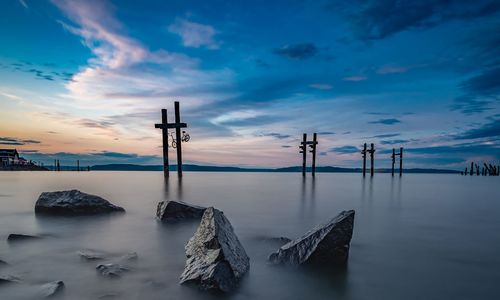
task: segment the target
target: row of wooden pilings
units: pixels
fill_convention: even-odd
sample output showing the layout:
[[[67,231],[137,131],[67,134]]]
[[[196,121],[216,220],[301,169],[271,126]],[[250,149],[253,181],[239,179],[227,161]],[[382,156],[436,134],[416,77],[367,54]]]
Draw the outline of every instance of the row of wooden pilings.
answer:
[[[80,166],[80,162],[81,161],[77,160],[76,169],[76,171],[90,171],[90,166],[84,167],[81,168]],[[53,170],[56,171],[61,171],[61,167],[59,159],[54,159],[54,163]]]
[[[466,166],[465,170],[461,172],[461,175],[467,175],[474,176],[472,175],[481,176],[499,176],[500,174],[500,166],[496,166],[491,164],[483,163],[482,167],[476,163],[471,161],[470,168],[469,170]]]
[[[303,133],[303,138],[300,144],[299,149],[300,149],[299,153],[302,154],[302,175],[306,177],[306,169],[307,171],[306,160],[308,147],[310,148],[309,152],[312,153],[312,160],[311,173],[314,178],[316,170],[316,151],[318,143],[317,137],[317,133],[313,133],[313,139],[310,141],[307,140],[307,134]],[[374,143],[371,143],[369,150],[367,147],[367,143],[364,143],[363,148],[361,152],[363,160],[362,169],[362,173],[365,178],[366,174],[366,166],[367,154],[370,154],[370,175],[373,176],[375,171],[374,164],[375,158],[374,160],[375,148]],[[394,176],[395,170],[396,157],[399,157],[399,176],[402,176],[403,170],[403,147],[400,148],[398,153],[394,147],[392,150],[392,156],[391,154],[392,164],[391,175]]]

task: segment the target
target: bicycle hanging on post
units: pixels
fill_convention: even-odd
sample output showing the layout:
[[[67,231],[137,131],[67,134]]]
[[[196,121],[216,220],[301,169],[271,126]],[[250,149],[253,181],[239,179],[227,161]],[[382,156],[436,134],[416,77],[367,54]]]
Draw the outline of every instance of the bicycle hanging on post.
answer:
[[[171,140],[171,146],[172,148],[176,148],[177,146],[177,141],[174,136],[174,134],[173,132],[169,132],[169,136]],[[182,142],[188,142],[190,140],[190,136],[186,131],[182,131],[181,143]]]

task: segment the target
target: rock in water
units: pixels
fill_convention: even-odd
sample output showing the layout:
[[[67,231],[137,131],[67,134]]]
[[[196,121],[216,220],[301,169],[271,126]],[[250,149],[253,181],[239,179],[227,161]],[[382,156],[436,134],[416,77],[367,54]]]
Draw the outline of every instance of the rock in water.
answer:
[[[78,255],[82,258],[86,260],[102,260],[106,258],[106,254],[105,253],[90,249],[85,249],[78,251]]]
[[[4,261],[0,259],[0,266],[7,265],[8,265],[7,262]]]
[[[277,264],[299,265],[304,263],[323,264],[345,264],[348,258],[350,243],[353,231],[355,210],[350,210],[342,212],[326,224],[318,226],[301,237],[284,245],[275,253],[271,254],[270,261]]]
[[[96,267],[97,271],[103,276],[115,278],[121,277],[122,273],[129,271],[129,269],[121,265],[117,264],[110,263],[108,264],[101,264]]]
[[[51,282],[41,285],[40,287],[40,291],[39,293],[41,297],[45,298],[49,298],[55,296],[64,290],[64,285],[63,281],[53,281],[55,282]]]
[[[116,206],[101,197],[84,193],[77,190],[71,190],[69,191],[43,192],[39,197],[35,206],[35,213],[41,213],[67,215],[78,214],[96,214],[114,212],[123,212],[124,210],[122,207]]]
[[[15,283],[19,283],[20,281],[20,279],[14,276],[6,275],[4,276],[0,275],[0,285]]]
[[[201,219],[206,208],[175,201],[163,201],[158,203],[157,210],[157,217],[159,220],[167,222],[172,221],[177,221],[191,219]]]
[[[186,246],[186,254],[188,258],[186,264],[184,271],[180,279],[181,284],[190,282],[198,284],[203,290],[212,289],[227,292],[234,288],[237,284],[239,279],[249,270],[249,258],[240,242],[234,232],[233,227],[221,211],[210,207],[205,210],[199,226],[194,236],[191,238]]]
[[[8,238],[6,239],[10,242],[15,242],[19,241],[32,240],[40,238],[41,237],[31,235],[19,234],[9,234]]]

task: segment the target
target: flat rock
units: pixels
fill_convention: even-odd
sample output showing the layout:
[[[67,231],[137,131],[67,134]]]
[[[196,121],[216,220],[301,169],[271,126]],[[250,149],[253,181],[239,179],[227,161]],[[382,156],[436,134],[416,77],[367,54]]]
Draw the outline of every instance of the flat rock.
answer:
[[[39,293],[38,294],[43,298],[48,298],[56,296],[64,290],[64,285],[63,281],[54,281],[44,284],[42,284],[39,289]]]
[[[129,271],[129,269],[119,264],[110,263],[108,264],[101,264],[96,267],[96,269],[102,276],[114,278],[119,278],[125,272]]]
[[[43,192],[39,197],[35,205],[35,212],[40,213],[62,215],[97,214],[115,212],[124,212],[125,210],[121,207],[112,204],[108,201],[98,196],[84,193],[77,190],[68,190],[70,191]]]
[[[0,285],[2,285],[14,283],[20,283],[20,279],[18,277],[7,275],[0,275]]]
[[[39,239],[40,238],[39,236],[20,234],[9,234],[8,238],[7,236],[7,241],[12,242],[23,241]]]
[[[326,224],[320,225],[308,232],[303,236],[284,245],[276,252],[272,254],[269,259],[272,263],[279,264],[298,265],[306,263],[326,265],[324,264],[345,264],[348,258],[350,243],[353,231],[355,211],[353,210],[342,212]]]
[[[201,219],[206,208],[198,206],[192,205],[186,203],[174,201],[163,201],[158,203],[157,210],[156,214],[158,219],[165,222],[172,222],[184,220],[195,219]]]
[[[198,285],[201,289],[208,290],[216,290],[227,292],[235,288],[238,282],[249,269],[249,258],[240,242],[235,234],[232,226],[228,220],[221,211],[211,207],[206,209],[203,215],[199,227],[194,235],[185,246],[187,258],[185,269],[180,278],[180,284],[193,283]]]

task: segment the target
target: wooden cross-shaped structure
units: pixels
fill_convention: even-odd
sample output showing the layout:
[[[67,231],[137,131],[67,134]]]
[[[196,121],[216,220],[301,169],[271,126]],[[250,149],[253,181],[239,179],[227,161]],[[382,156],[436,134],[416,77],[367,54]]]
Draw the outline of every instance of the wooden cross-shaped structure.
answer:
[[[163,162],[164,176],[169,178],[169,172],[168,149],[168,129],[175,128],[176,134],[177,166],[178,176],[182,178],[182,151],[181,144],[182,146],[181,128],[186,128],[188,124],[180,122],[180,106],[178,101],[174,101],[175,115],[175,123],[168,123],[167,116],[167,109],[161,109],[162,119],[162,123],[155,124],[155,128],[159,128],[162,129],[163,151]]]
[[[366,176],[366,154],[369,153],[370,155],[370,162],[371,164],[370,173],[372,177],[374,174],[374,158],[375,148],[373,143],[371,143],[371,148],[369,149],[367,149],[367,145],[368,144],[364,143],[363,150],[361,150],[361,152],[363,159],[363,168],[362,173],[363,171],[363,177]]]
[[[298,152],[302,154],[303,161],[302,164],[302,175],[306,177],[306,162],[307,146],[308,146],[312,149],[308,152],[312,153],[312,164],[311,173],[313,177],[315,176],[316,160],[316,150],[318,142],[317,139],[317,133],[313,133],[313,140],[311,141],[307,141],[307,135],[305,132],[303,135],[303,139],[300,146],[299,147],[300,151]]]
[[[396,156],[399,156],[400,159],[399,164],[400,162],[399,171],[399,176],[402,176],[402,172],[403,156],[403,147],[400,147],[400,152],[398,153],[396,153],[394,147],[392,150],[392,157],[391,155],[392,161],[392,176],[394,176],[394,172]]]

